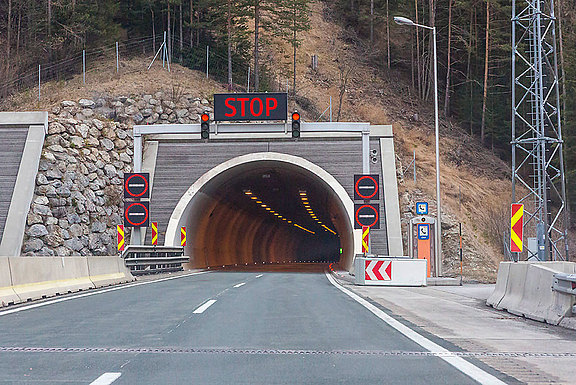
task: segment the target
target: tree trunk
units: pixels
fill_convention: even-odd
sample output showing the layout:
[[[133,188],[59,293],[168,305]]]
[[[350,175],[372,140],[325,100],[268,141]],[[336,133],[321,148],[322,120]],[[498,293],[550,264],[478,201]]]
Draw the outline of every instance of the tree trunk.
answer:
[[[193,8],[193,0],[190,0],[190,20],[189,18],[190,24],[189,28],[190,30],[190,48],[193,48],[194,41],[193,26],[193,17],[194,13]]]
[[[388,70],[390,70],[391,66],[390,38],[389,21],[389,0],[386,0],[386,23],[387,43],[387,62]]]
[[[167,0],[167,36],[167,44],[168,60],[170,63],[171,55],[171,50],[172,46],[171,37],[171,19],[170,0]]]
[[[414,63],[415,59],[414,50],[414,35],[412,31],[411,36],[411,72],[412,88],[414,88],[416,87],[415,78],[415,68]]]
[[[448,32],[447,55],[447,64],[446,81],[446,85],[444,103],[444,116],[447,117],[450,115],[450,87],[451,65],[451,35],[452,13],[452,5],[453,1],[449,0],[448,19]]]
[[[259,36],[260,14],[260,0],[255,0],[254,11],[254,21],[255,25],[254,40],[254,91],[257,92],[259,91]]]
[[[154,55],[156,52],[156,43],[155,24],[155,18],[153,9],[152,7],[150,8],[151,14],[152,29],[153,39],[153,47]]]
[[[196,46],[199,46],[200,40],[200,12],[199,9],[196,15],[197,24],[196,33]]]
[[[430,92],[434,86],[434,81],[437,81],[437,79],[434,79],[433,66],[434,65],[433,60],[435,59],[433,56],[433,43],[432,32],[430,32],[429,49],[428,71],[425,100],[428,100]],[[436,3],[435,0],[429,0],[429,26],[431,27],[435,26],[435,21],[436,11],[435,7]]]
[[[22,14],[22,10],[20,7],[18,14],[18,23],[17,32],[16,51],[16,55],[19,61],[20,56],[19,56],[21,36],[21,26]]]
[[[562,0],[557,0],[557,14],[559,37],[559,53],[560,59],[561,79],[561,83],[562,91],[561,95],[562,99],[562,109],[561,113],[566,114],[566,83],[565,64],[564,60],[563,39],[563,32],[562,21],[564,17],[563,15]],[[565,116],[564,114],[560,116]]]
[[[371,49],[373,49],[374,39],[373,40],[374,30],[374,0],[370,0],[370,39]]]
[[[182,63],[183,40],[183,13],[182,0],[179,5],[179,36],[180,40],[179,44],[180,52],[179,58],[180,56],[180,63]]]
[[[232,41],[231,43],[232,35],[232,27],[231,4],[232,0],[228,0],[227,5],[228,3],[227,12],[227,43],[228,65],[228,91],[232,90],[232,54],[231,49]]]
[[[483,103],[482,108],[481,133],[481,141],[484,145],[485,133],[485,121],[487,98],[488,79],[489,69],[489,39],[490,17],[490,12],[489,1],[486,1],[486,22],[485,45],[485,55],[484,78]]]
[[[421,66],[420,47],[419,28],[415,28],[416,36],[416,42],[417,70],[417,77],[418,91],[418,95],[422,98],[422,86]],[[418,0],[415,0],[415,15],[416,23],[419,24],[418,4]]]
[[[52,55],[51,33],[51,29],[52,9],[52,0],[47,0],[47,24],[48,40],[47,38],[48,46],[48,59],[51,59]]]
[[[7,31],[6,53],[7,71],[7,75],[9,76],[10,63],[11,45],[11,30],[12,8],[12,0],[8,0]]]
[[[294,5],[293,12],[293,64],[293,96],[295,100],[296,94],[296,50],[297,46],[296,35],[296,9]]]
[[[470,135],[473,136],[473,101],[472,103],[473,95],[473,82],[471,78],[471,57],[473,41],[473,33],[474,9],[473,6],[470,10],[470,14],[469,37],[469,42],[467,60],[467,73],[466,77],[469,85],[470,97],[469,96],[470,108]]]

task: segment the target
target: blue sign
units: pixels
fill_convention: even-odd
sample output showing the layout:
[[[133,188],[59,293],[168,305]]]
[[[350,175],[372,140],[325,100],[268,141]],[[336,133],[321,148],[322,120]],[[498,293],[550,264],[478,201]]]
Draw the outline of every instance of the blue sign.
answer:
[[[416,205],[416,214],[419,215],[428,215],[428,203],[426,202],[417,202]]]
[[[417,230],[418,236],[417,236],[419,240],[428,240],[430,237],[430,228],[429,224],[418,224],[417,226]]]

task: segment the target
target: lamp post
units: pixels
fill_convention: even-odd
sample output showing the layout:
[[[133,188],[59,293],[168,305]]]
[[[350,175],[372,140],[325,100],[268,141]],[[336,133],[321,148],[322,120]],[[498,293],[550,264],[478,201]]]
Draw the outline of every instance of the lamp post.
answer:
[[[442,259],[441,236],[441,208],[440,185],[439,143],[439,122],[438,99],[437,60],[437,53],[436,30],[435,26],[429,26],[418,24],[407,18],[403,17],[394,17],[394,20],[397,24],[417,27],[432,30],[433,38],[433,48],[434,92],[435,118],[435,132],[436,182],[437,219],[436,234],[436,247],[435,268],[434,270],[436,278],[442,275]]]

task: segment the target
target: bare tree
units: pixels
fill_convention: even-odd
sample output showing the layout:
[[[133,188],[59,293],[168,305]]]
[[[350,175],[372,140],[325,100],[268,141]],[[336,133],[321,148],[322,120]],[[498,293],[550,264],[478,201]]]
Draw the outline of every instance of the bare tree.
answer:
[[[339,63],[338,67],[339,69],[339,99],[338,110],[336,119],[337,123],[340,120],[342,108],[343,98],[346,92],[346,88],[350,73],[352,69],[344,63]]]
[[[485,118],[486,114],[487,94],[488,83],[489,67],[489,48],[490,46],[489,41],[490,19],[490,10],[489,1],[486,1],[486,18],[485,41],[485,55],[484,78],[483,101],[482,109],[481,130],[481,142],[484,143],[485,135]]]
[[[451,40],[452,14],[452,10],[453,0],[449,0],[448,15],[448,27],[447,50],[447,64],[446,81],[446,85],[444,103],[444,116],[448,117],[450,113],[450,87],[451,65]]]

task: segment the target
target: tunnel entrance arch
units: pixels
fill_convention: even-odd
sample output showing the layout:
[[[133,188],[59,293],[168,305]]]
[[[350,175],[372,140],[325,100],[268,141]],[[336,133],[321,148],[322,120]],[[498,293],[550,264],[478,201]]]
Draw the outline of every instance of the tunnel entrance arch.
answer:
[[[202,267],[267,262],[273,263],[315,261],[333,261],[335,251],[343,268],[352,269],[354,253],[358,252],[360,234],[353,226],[353,202],[343,186],[329,173],[319,166],[301,157],[275,152],[260,152],[239,156],[221,163],[207,172],[195,181],[181,197],[171,215],[166,232],[165,245],[170,246],[180,245],[180,227],[186,226],[188,239],[185,253],[191,256],[191,267]]]

